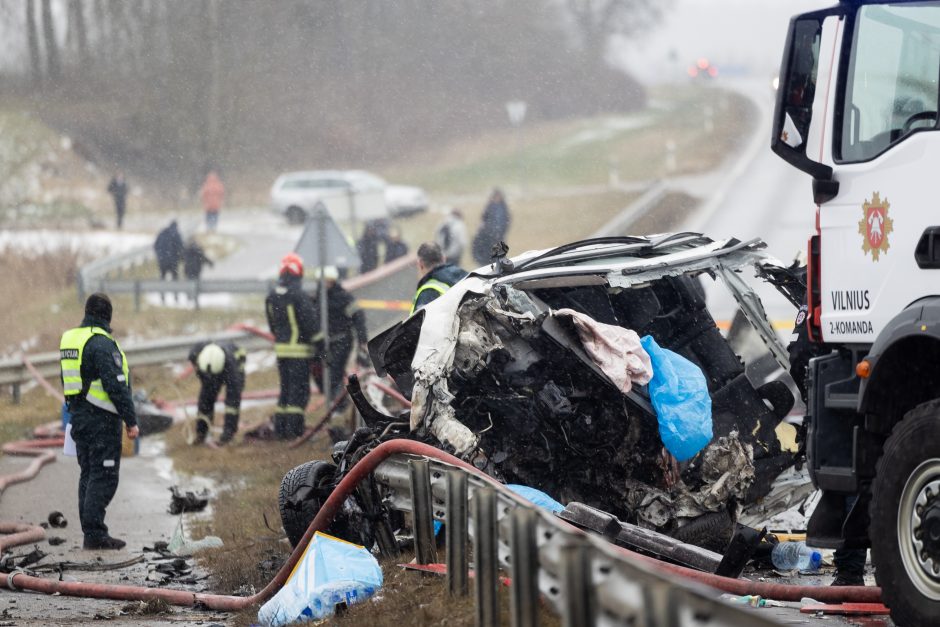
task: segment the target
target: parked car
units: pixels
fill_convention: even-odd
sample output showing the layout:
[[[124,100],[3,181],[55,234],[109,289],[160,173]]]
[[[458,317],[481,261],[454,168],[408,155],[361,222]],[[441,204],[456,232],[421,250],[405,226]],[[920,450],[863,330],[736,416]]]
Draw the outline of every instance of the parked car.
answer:
[[[426,210],[428,202],[423,190],[415,187],[389,185],[381,178],[368,172],[357,170],[316,170],[285,173],[278,177],[271,189],[271,206],[284,215],[291,224],[303,224],[318,202],[322,202],[335,220],[349,223],[385,219],[391,216],[404,215]]]
[[[403,217],[427,211],[429,204],[428,198],[425,191],[419,187],[403,185],[388,185],[385,189],[385,195],[386,205],[390,214],[394,217]]]
[[[532,251],[476,270],[435,301],[368,342],[377,375],[389,374],[412,403],[409,413],[392,416],[372,408],[351,379],[350,393],[367,426],[336,449],[338,467],[323,461],[290,472],[282,487],[282,518],[292,540],[302,535],[328,490],[310,491],[310,481],[297,478],[316,469],[318,486],[333,486],[356,460],[387,438],[412,438],[440,447],[504,482],[535,487],[563,504],[575,500],[602,509],[624,521],[721,552],[730,539],[741,506],[753,504],[769,493],[777,477],[800,457],[804,434],[785,420],[795,401],[786,350],[765,315],[759,297],[744,277],[755,275],[777,288],[795,307],[805,287],[798,273],[765,254],[763,241],[715,241],[694,232],[641,237],[617,237],[577,242],[546,251]],[[650,388],[639,382],[625,389],[618,379],[628,361],[613,350],[624,330],[651,338],[701,368],[710,398],[712,439],[692,458],[680,463],[664,450]],[[722,282],[734,297],[764,348],[749,358],[733,338],[721,335],[705,300],[701,281]],[[606,334],[604,341],[584,341],[573,316]],[[365,529],[361,521],[346,520],[347,529]],[[369,542],[354,532],[352,540]]]

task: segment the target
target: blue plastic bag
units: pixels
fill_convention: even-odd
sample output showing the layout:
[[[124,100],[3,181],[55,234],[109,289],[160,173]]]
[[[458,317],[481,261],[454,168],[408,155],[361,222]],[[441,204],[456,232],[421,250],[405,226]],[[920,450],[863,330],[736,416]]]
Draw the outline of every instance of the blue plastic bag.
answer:
[[[659,346],[652,336],[643,336],[640,342],[649,355],[653,368],[653,377],[648,386],[651,402],[657,414],[660,437],[667,450],[680,462],[692,458],[710,442],[713,436],[711,402],[705,377],[700,368],[682,356]]]
[[[518,495],[538,506],[553,513],[561,512],[565,509],[562,505],[544,492],[528,486],[517,484],[508,484],[505,486]]]
[[[261,624],[272,627],[322,619],[333,614],[337,604],[351,605],[363,601],[373,595],[382,585],[383,577],[379,564],[369,551],[363,547],[317,532],[311,540],[301,558],[282,588],[258,610],[258,619]]]

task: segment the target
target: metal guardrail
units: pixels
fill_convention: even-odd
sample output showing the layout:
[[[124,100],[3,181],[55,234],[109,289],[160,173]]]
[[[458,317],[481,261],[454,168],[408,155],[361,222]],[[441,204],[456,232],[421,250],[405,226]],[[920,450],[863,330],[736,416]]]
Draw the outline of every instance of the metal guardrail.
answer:
[[[430,528],[432,518],[446,523],[447,578],[451,594],[467,595],[468,560],[466,551],[468,532],[473,541],[477,625],[499,625],[498,566],[511,573],[510,610],[513,626],[535,626],[540,596],[562,616],[564,626],[623,625],[651,627],[684,626],[771,626],[780,624],[752,610],[720,601],[716,590],[663,573],[627,554],[601,537],[581,532],[501,486],[497,486],[473,474],[440,461],[412,455],[396,455],[382,462],[372,474],[382,490],[386,506],[411,515],[419,564],[434,560],[434,539]]]
[[[180,336],[166,339],[143,341],[122,347],[130,364],[135,367],[158,364],[186,359],[192,346],[200,341],[234,341],[247,350],[259,350],[271,347],[270,340],[246,331],[225,331],[208,335]],[[40,375],[48,379],[58,379],[60,368],[60,356],[58,352],[48,352],[25,357],[0,360],[0,385],[12,385],[14,402],[18,402],[20,397],[20,386],[33,378],[25,364],[27,360]]]
[[[665,197],[667,190],[665,183],[661,181],[656,181],[638,198],[590,236],[592,238],[608,237],[624,235],[631,224],[645,215]]]

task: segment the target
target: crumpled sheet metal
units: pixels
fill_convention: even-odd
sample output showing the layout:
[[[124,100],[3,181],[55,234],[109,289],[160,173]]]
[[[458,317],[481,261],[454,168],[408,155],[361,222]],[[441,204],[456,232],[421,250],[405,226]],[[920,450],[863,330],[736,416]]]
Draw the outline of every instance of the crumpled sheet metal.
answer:
[[[749,447],[742,444],[734,432],[727,436],[714,439],[697,459],[696,463],[701,465],[703,485],[693,492],[681,481],[668,492],[633,479],[627,480],[628,506],[636,513],[638,520],[653,528],[661,528],[674,520],[694,518],[703,514],[722,510],[732,498],[742,500],[754,477],[753,454]]]
[[[624,394],[630,391],[634,383],[642,385],[649,383],[653,375],[650,357],[641,345],[639,336],[635,331],[618,326],[601,323],[586,315],[571,309],[559,309],[552,315],[569,319],[573,322],[583,346],[586,351],[611,382]]]

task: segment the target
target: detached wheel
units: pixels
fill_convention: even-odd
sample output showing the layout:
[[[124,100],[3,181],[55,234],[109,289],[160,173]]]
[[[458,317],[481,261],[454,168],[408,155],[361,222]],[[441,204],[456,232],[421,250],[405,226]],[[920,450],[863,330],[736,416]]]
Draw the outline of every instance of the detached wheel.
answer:
[[[333,464],[323,461],[312,461],[300,465],[290,470],[283,478],[279,490],[278,501],[282,524],[292,547],[297,545],[318,512],[326,498],[325,491],[332,483],[336,469]]]
[[[907,626],[940,624],[940,400],[934,400],[914,408],[895,426],[878,463],[870,507],[872,548],[872,558],[885,604],[890,607],[892,618],[897,624]]]
[[[730,543],[734,530],[734,522],[727,511],[721,511],[704,514],[696,518],[674,532],[671,536],[681,542],[698,546],[719,553],[724,553]]]

